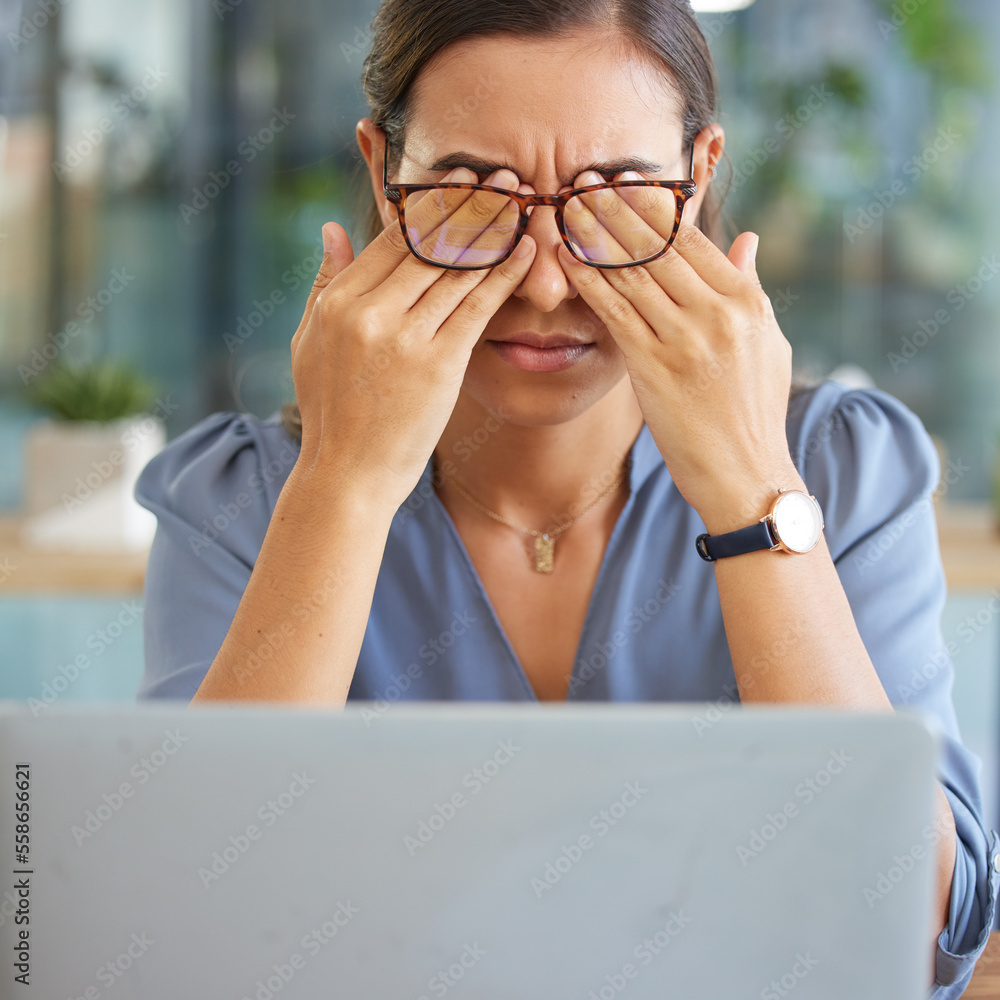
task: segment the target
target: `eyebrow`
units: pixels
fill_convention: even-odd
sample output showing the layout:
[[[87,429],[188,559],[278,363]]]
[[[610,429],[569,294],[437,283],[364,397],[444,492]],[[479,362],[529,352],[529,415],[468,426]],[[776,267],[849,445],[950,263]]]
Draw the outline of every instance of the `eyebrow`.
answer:
[[[493,161],[460,151],[448,154],[438,159],[427,168],[432,171],[447,171],[460,167],[464,167],[478,174],[489,174],[500,169],[508,169],[520,178],[519,173],[506,161]],[[663,166],[640,157],[628,156],[622,158],[597,162],[581,168],[575,171],[574,178],[586,170],[593,170],[600,174],[614,175],[629,170],[657,173]]]

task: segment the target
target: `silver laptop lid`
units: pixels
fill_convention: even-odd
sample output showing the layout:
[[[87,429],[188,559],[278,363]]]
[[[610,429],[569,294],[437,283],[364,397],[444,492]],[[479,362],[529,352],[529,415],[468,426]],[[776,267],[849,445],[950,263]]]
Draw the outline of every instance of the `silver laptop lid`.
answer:
[[[899,1000],[926,995],[933,877],[932,825],[935,748],[932,736],[915,717],[756,707],[726,712],[708,705],[567,706],[452,704],[353,705],[341,713],[299,708],[156,705],[52,707],[39,717],[7,702],[0,713],[0,751],[4,772],[0,835],[7,875],[0,908],[5,994],[59,1000],[182,998],[285,1000],[339,996],[403,1000],[429,998],[686,998],[774,997]]]

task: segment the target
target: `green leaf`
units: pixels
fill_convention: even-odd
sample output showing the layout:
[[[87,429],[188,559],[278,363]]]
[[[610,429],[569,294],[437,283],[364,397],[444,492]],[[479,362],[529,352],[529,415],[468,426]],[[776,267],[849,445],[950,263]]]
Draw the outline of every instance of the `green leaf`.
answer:
[[[156,386],[127,365],[105,362],[82,365],[62,364],[55,366],[37,382],[31,393],[33,401],[64,420],[110,422],[126,416],[146,411],[152,402],[156,391]]]

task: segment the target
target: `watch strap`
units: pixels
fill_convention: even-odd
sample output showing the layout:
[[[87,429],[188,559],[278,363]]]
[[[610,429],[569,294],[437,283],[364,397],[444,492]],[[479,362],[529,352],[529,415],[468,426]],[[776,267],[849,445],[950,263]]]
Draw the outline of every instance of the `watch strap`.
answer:
[[[772,549],[777,543],[767,519],[738,530],[714,536],[705,533],[698,536],[696,540],[696,547],[699,554],[704,560],[709,561],[765,549]]]

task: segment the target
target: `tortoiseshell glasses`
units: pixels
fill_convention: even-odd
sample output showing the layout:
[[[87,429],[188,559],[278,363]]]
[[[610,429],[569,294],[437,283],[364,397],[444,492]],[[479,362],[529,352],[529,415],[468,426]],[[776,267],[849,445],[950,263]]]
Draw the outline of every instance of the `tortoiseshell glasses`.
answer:
[[[555,208],[557,227],[568,250],[584,263],[599,268],[622,268],[646,263],[664,255],[676,236],[686,202],[698,190],[693,179],[693,144],[688,180],[622,180],[590,185],[554,195],[522,194],[502,188],[470,183],[388,184],[387,155],[383,156],[383,186],[385,197],[398,208],[399,221],[406,243],[417,258],[436,267],[464,270],[491,268],[508,258],[519,241],[529,221],[528,208],[536,204]]]

